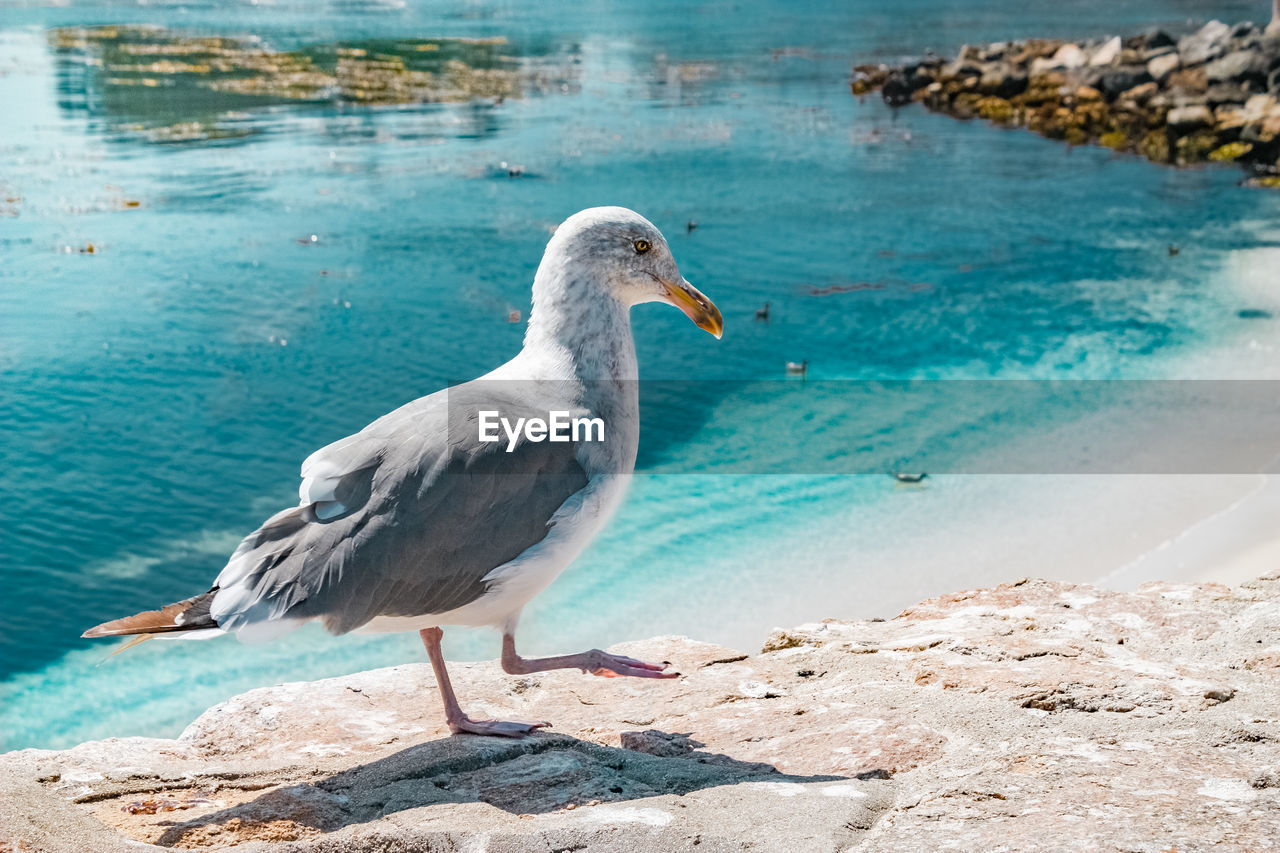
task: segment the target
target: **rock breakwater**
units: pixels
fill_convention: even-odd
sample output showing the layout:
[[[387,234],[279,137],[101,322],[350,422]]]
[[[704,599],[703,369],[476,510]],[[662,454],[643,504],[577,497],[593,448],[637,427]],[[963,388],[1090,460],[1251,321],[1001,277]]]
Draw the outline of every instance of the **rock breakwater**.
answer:
[[[1280,32],[1246,23],[1232,25],[1214,20],[1178,38],[1160,29],[1126,37],[1117,36],[1081,43],[1049,39],[1032,39],[963,47],[953,59],[931,56],[903,66],[863,65],[856,67],[851,91],[860,96],[877,90],[891,107],[920,102],[930,109],[962,119],[981,118],[1000,125],[1022,127],[1071,144],[1098,144],[1120,151],[1136,152],[1155,162],[1186,166],[1208,162],[1234,162],[1244,167],[1249,185],[1280,188]]]

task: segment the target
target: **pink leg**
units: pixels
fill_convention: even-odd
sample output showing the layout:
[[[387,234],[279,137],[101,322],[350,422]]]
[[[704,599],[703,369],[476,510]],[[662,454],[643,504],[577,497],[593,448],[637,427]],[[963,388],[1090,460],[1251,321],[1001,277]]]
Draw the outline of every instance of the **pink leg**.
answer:
[[[516,654],[514,635],[507,633],[503,635],[503,643],[501,663],[506,672],[512,674],[523,674],[565,668],[577,668],[594,675],[606,677],[628,676],[654,678],[677,678],[681,673],[665,671],[669,663],[657,664],[646,663],[629,657],[609,654],[597,649],[575,654],[543,658],[525,659]]]
[[[460,708],[450,682],[440,645],[443,633],[439,627],[420,630],[420,635],[426,648],[444,703],[447,724],[453,734],[468,733],[514,737],[524,736],[539,728],[550,726],[548,722],[523,722],[470,719]]]

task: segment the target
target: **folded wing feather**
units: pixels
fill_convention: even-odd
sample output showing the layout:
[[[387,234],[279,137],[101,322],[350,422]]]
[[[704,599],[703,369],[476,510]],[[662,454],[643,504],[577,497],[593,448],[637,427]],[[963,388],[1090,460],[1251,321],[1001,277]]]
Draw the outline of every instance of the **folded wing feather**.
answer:
[[[473,382],[417,400],[379,419],[361,432],[319,450],[303,463],[302,505],[279,512],[243,541],[217,580],[211,615],[222,629],[238,630],[269,620],[321,619],[328,630],[343,634],[378,616],[413,616],[447,612],[476,600],[489,589],[484,577],[542,540],[556,511],[589,481],[573,442],[518,442],[511,453],[503,442],[479,442],[474,413],[481,408],[545,417],[527,398],[495,383]]]

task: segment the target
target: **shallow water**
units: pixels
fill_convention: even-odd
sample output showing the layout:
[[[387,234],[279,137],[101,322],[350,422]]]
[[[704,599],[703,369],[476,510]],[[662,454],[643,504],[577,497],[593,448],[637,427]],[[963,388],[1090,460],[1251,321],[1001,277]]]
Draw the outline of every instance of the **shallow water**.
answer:
[[[420,658],[414,637],[331,639],[307,630],[274,647],[153,643],[98,667],[107,650],[77,639],[87,625],[201,591],[243,533],[294,498],[301,459],[406,400],[490,369],[518,350],[522,331],[506,314],[527,311],[529,283],[552,225],[579,208],[605,203],[637,208],[665,230],[684,273],[721,306],[727,333],[718,344],[670,309],[646,305],[634,315],[643,377],[751,380],[781,378],[785,361],[810,360],[810,378],[1100,378],[1180,375],[1197,353],[1215,353],[1203,375],[1275,361],[1247,341],[1275,339],[1275,319],[1241,319],[1241,308],[1276,309],[1274,292],[1239,285],[1273,262],[1280,195],[1242,189],[1231,168],[1176,171],[1131,158],[850,97],[850,65],[1005,37],[1097,35],[1213,15],[1229,20],[1263,15],[1262,3],[1078,3],[1029,12],[1009,1],[968,8],[918,0],[889,15],[871,4],[661,3],[555,6],[499,3],[270,5],[81,3],[59,8],[0,5],[0,201],[16,215],[0,217],[0,574],[6,593],[0,635],[3,746],[61,746],[104,734],[172,734],[212,701],[250,687]],[[998,574],[991,554],[929,554],[935,528],[967,528],[1023,492],[997,478],[939,477],[928,489],[904,490],[879,477],[739,477],[704,473],[721,442],[708,432],[646,443],[629,504],[599,542],[525,615],[530,650],[561,651],[669,631],[750,645],[771,625],[832,616],[884,615],[882,608]],[[50,27],[124,22],[152,23],[205,36],[258,36],[269,51],[310,51],[394,40],[503,39],[501,65],[518,81],[518,95],[457,103],[400,106],[207,98],[116,82],[138,72],[51,46]],[[807,419],[763,418],[745,401],[709,382],[707,424],[785,441],[804,441]],[[483,633],[451,632],[452,655],[491,657],[494,640]],[[896,577],[904,550],[929,571]],[[768,300],[770,322],[752,320]]]

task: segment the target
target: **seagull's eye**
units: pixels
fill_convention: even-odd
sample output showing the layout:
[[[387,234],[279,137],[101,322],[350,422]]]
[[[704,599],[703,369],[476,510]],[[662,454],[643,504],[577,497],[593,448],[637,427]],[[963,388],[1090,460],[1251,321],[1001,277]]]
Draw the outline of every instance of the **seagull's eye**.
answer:
[[[639,254],[646,254],[651,248],[651,243],[648,241],[640,239],[642,240],[635,240],[633,244],[635,251]]]

